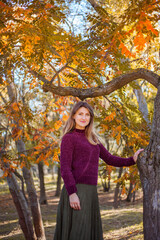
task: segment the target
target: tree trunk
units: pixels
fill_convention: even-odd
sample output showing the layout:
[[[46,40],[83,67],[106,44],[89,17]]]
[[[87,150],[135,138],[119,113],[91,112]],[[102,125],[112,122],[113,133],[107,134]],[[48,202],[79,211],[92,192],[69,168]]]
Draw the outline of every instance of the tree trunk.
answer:
[[[107,179],[105,179],[104,190],[104,192],[109,192],[110,188],[110,180],[109,178],[107,183]]]
[[[51,166],[51,168],[52,180],[56,179],[55,178],[54,176],[55,170],[55,165]]]
[[[157,95],[155,100],[153,121],[152,125],[151,136],[149,144],[145,150],[140,156],[140,158],[138,162],[138,166],[143,190],[143,213],[144,235],[144,240],[160,240],[160,87],[159,85]]]
[[[135,82],[138,87],[138,89],[135,89],[133,90],[136,96],[138,104],[139,104],[139,109],[143,116],[143,117],[147,123],[150,129],[151,125],[150,127],[151,124],[149,118],[148,109],[146,99],[142,91],[141,87],[138,82],[139,81],[135,81]]]
[[[127,202],[131,202],[133,195],[133,191],[132,193],[133,188],[133,184],[130,180],[130,185],[129,189],[126,200]],[[135,192],[135,191],[134,190],[134,192]]]
[[[55,196],[60,196],[61,188],[61,178],[60,167],[58,167],[58,171],[57,180],[57,185],[56,192]]]
[[[33,177],[32,179],[31,171],[25,167],[23,167],[22,172],[23,170],[23,175],[26,183],[28,195],[29,195],[31,209],[34,226],[36,235],[37,236],[37,240],[45,240],[45,234],[42,219],[40,207],[40,205],[38,201],[38,196],[37,198],[36,190],[34,186]]]
[[[114,208],[117,209],[118,207],[118,200],[119,190],[120,184],[121,183],[117,182],[114,195]],[[120,166],[119,171],[118,179],[120,179],[121,176],[123,171],[123,167],[121,167]]]
[[[40,207],[39,204],[38,199],[34,185],[33,179],[31,173],[31,172],[28,168],[24,167],[23,166],[22,172],[23,170],[23,177],[24,177],[27,188],[28,195],[30,200],[31,212],[32,212],[33,222],[37,239],[41,240],[45,240],[45,234],[42,220]],[[11,103],[12,102],[16,102],[16,93],[14,90],[14,84],[12,80],[11,82],[12,77],[8,78],[8,76],[6,73],[6,79],[8,83],[7,87],[8,95]],[[27,156],[26,151],[25,144],[21,137],[19,139],[15,141],[16,143],[17,150],[20,158],[22,152],[24,154]],[[14,119],[14,122],[17,128],[21,128],[20,127],[17,122],[17,119]]]
[[[33,227],[29,210],[28,206],[23,194],[20,189],[16,179],[13,173],[11,173],[11,177],[7,176],[7,180],[9,187],[10,192],[16,208],[19,218],[19,223],[24,234],[26,240],[35,240],[37,239],[34,232]]]
[[[47,201],[45,189],[44,177],[43,162],[40,161],[38,164],[39,177],[40,181],[40,204],[47,204]]]
[[[107,183],[107,176],[104,180],[103,182],[103,176],[102,179],[103,192],[109,192],[110,188],[110,180],[109,178]]]

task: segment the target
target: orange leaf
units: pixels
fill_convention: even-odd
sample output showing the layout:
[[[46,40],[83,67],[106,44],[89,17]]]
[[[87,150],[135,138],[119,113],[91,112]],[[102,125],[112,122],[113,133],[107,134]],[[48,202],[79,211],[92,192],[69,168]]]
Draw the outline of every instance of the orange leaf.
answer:
[[[144,38],[142,33],[140,33],[135,37],[134,42],[135,45],[138,50],[142,50],[145,46],[146,42],[145,38]]]
[[[62,123],[60,119],[59,121],[56,122],[54,126],[55,130],[57,130],[61,127]]]
[[[116,114],[114,113],[116,112],[113,112],[105,118],[105,120],[112,121],[114,118]]]
[[[119,143],[119,141],[121,137],[121,136],[120,132],[116,137],[116,141],[118,145]]]
[[[43,161],[45,165],[49,166],[49,164],[46,160],[44,161]]]
[[[20,165],[21,170],[25,165],[25,163],[23,161]]]
[[[54,7],[52,4],[48,3],[44,6],[47,8],[51,8]]]
[[[121,194],[124,195],[126,192],[125,186],[123,186]]]
[[[100,68],[101,70],[105,68],[105,63],[102,61],[100,65]]]
[[[149,30],[157,36],[158,36],[158,31],[155,29],[153,27],[150,21],[147,19],[145,23],[147,24],[145,24],[147,29]]]
[[[32,138],[35,140],[39,139],[39,137],[40,136],[36,135]]]
[[[26,132],[24,133],[26,138],[28,139],[26,140],[31,140],[31,139],[28,133]]]
[[[2,7],[6,7],[6,6],[1,0],[0,2],[0,6]]]
[[[19,111],[18,103],[14,102],[14,104],[13,102],[11,106],[15,111]]]

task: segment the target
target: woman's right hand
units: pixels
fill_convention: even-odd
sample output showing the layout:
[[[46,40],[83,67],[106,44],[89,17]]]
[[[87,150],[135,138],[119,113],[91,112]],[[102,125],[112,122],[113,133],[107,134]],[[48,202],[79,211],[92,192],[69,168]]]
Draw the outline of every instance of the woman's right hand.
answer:
[[[80,210],[81,209],[80,205],[80,201],[79,198],[76,193],[72,193],[74,194],[69,195],[70,207],[76,210]]]

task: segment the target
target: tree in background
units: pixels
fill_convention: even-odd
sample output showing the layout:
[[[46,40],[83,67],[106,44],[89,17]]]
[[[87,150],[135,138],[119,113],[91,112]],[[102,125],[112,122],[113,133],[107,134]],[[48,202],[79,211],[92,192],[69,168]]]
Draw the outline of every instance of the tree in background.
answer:
[[[106,1],[99,2],[94,0],[64,1],[32,1],[29,5],[27,1],[21,5],[14,1],[8,1],[0,2],[1,8],[1,39],[0,43],[1,55],[1,83],[6,89],[5,80],[5,73],[6,69],[5,60],[9,61],[12,69],[18,68],[29,77],[31,90],[38,84],[47,92],[53,93],[53,98],[58,106],[59,119],[55,123],[55,128],[59,129],[67,116],[68,107],[79,99],[88,99],[89,103],[95,107],[97,122],[97,130],[111,138],[116,140],[118,146],[121,141],[123,146],[127,144],[126,156],[140,147],[146,147],[139,160],[138,164],[144,195],[144,239],[159,239],[159,233],[159,192],[160,170],[159,157],[159,108],[159,90],[155,102],[155,109],[153,115],[153,100],[159,87],[159,42],[158,38],[159,30],[159,2],[154,0],[144,1]],[[82,31],[76,30],[73,16],[69,16],[72,6],[83,6],[83,23],[81,27]],[[136,98],[133,94],[133,89],[140,89],[146,99],[148,110],[147,114],[138,110],[139,106]],[[36,147],[38,155],[43,148],[40,143]],[[46,161],[46,154],[40,153],[40,158]],[[150,123],[153,118],[151,137],[149,133]],[[132,80],[139,80],[139,85]],[[46,133],[40,131],[41,135]]]

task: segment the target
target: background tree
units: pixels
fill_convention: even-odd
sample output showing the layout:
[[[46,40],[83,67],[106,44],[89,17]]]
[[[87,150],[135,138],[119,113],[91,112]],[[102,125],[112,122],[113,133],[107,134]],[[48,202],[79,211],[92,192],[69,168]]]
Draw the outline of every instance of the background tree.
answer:
[[[128,155],[140,147],[148,146],[138,164],[144,193],[144,233],[145,239],[159,239],[159,213],[158,196],[160,190],[158,186],[159,176],[158,123],[158,102],[159,96],[157,94],[151,138],[149,134],[149,123],[153,117],[153,100],[159,85],[159,43],[158,38],[159,2],[154,0],[144,1],[107,1],[98,2],[93,0],[83,1],[51,1],[34,1],[20,5],[15,1],[7,1],[1,2],[1,36],[0,46],[1,52],[1,84],[5,84],[5,73],[6,69],[5,58],[9,62],[12,69],[21,69],[29,79],[31,90],[38,84],[47,92],[53,93],[53,98],[58,105],[57,109],[60,117],[54,124],[56,130],[60,129],[63,121],[67,116],[69,108],[75,101],[87,99],[90,104],[95,107],[98,131],[115,140],[118,146],[121,141],[123,147],[126,143],[128,147],[124,155]],[[133,93],[133,89],[137,89],[137,85],[132,80],[137,80],[146,99],[148,109],[148,123],[145,119],[143,114],[138,110],[139,105]],[[50,133],[39,130],[40,134],[46,137],[47,141],[43,141],[35,146],[36,152],[34,156],[39,154],[38,162],[43,156],[43,161],[47,163],[46,159],[51,155],[51,151],[45,151],[45,147],[53,144],[48,140]],[[83,18],[79,18],[83,23],[79,32],[73,18],[68,15],[74,7],[83,5]],[[148,182],[149,189],[146,185]],[[133,168],[130,172],[134,172]]]

